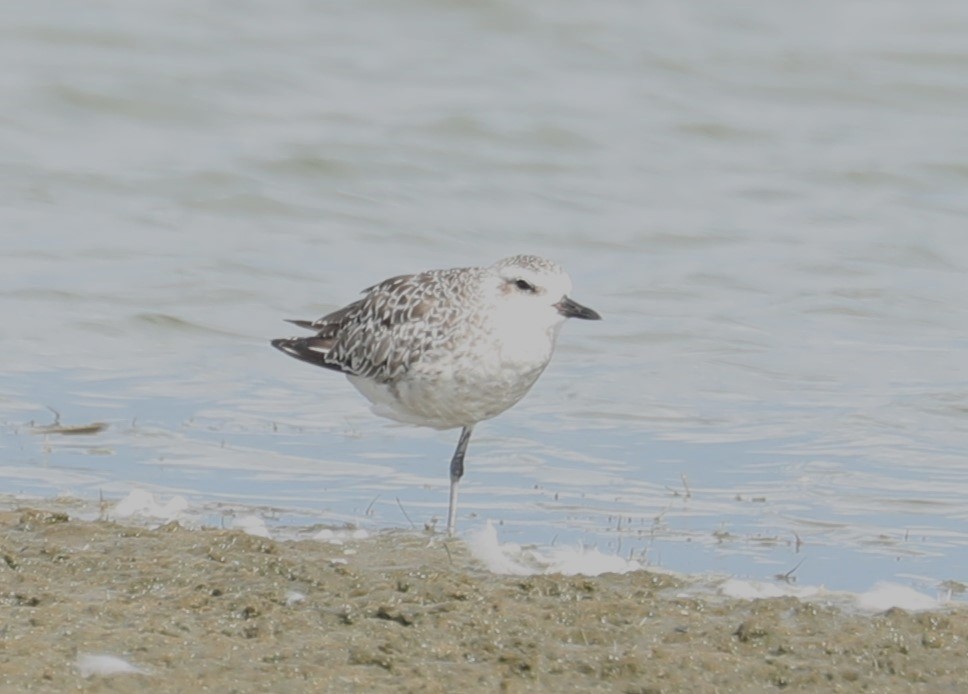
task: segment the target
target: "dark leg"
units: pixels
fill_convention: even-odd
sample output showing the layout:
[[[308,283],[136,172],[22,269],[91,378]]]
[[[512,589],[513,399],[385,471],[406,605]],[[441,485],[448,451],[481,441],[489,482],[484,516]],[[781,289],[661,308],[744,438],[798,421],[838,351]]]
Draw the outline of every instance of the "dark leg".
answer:
[[[454,454],[451,461],[450,470],[450,474],[451,482],[447,529],[448,535],[453,535],[455,531],[456,521],[457,498],[458,486],[460,480],[464,473],[464,458],[471,434],[473,430],[473,424],[463,428]]]

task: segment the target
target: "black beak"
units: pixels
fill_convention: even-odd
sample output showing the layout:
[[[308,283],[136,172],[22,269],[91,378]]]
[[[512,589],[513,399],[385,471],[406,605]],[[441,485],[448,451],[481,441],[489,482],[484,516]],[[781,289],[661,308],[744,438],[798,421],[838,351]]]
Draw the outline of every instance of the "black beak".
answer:
[[[592,320],[600,320],[601,316],[595,311],[578,303],[566,296],[564,296],[558,303],[553,306],[564,316]]]

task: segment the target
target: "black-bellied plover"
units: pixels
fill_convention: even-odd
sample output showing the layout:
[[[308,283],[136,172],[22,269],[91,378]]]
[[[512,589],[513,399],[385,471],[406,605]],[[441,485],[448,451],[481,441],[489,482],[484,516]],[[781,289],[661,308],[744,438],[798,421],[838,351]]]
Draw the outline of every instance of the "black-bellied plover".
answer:
[[[363,298],[315,321],[291,320],[295,325],[315,331],[315,336],[272,340],[272,345],[295,358],[346,374],[350,382],[371,402],[375,413],[398,421],[440,429],[463,428],[450,467],[450,493],[447,530],[451,536],[455,531],[458,485],[464,471],[464,457],[473,428],[479,422],[494,417],[517,403],[531,388],[551,358],[560,327],[566,317],[600,320],[600,314],[570,299],[571,279],[557,263],[531,255],[516,255],[489,266],[438,270],[390,278],[363,291]]]

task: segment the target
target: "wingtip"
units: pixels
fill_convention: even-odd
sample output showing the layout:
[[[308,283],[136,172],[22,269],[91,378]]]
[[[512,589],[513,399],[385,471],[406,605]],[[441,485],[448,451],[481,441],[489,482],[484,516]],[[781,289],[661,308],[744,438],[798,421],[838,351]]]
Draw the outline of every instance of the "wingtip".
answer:
[[[312,321],[303,320],[299,319],[284,319],[285,321],[295,325],[299,327],[312,330],[314,329],[314,325]]]

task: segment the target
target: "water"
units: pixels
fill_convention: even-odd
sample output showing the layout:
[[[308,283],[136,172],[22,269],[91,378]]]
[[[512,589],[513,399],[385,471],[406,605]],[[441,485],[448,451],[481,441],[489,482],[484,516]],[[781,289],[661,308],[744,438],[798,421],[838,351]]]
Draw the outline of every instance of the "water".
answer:
[[[574,297],[604,314],[604,322],[566,324],[553,365],[521,405],[479,428],[470,449],[458,523],[466,529],[491,518],[508,541],[543,544],[580,542],[680,571],[725,573],[769,580],[792,569],[799,582],[859,590],[888,579],[930,588],[945,580],[966,582],[968,467],[968,165],[968,6],[957,2],[692,3],[410,2],[227,4],[106,2],[80,11],[67,1],[3,12],[0,141],[0,346],[5,366],[0,388],[0,491],[10,494],[120,498],[133,488],[182,495],[216,515],[253,505],[278,524],[354,521],[371,527],[422,525],[446,513],[448,460],[458,435],[400,427],[374,417],[346,380],[285,359],[267,341],[290,332],[283,317],[315,317],[352,300],[361,288],[400,272],[492,261],[522,251],[558,259],[574,277]],[[56,408],[63,424],[110,423],[106,432],[88,437],[37,435],[29,425],[51,423]]]

